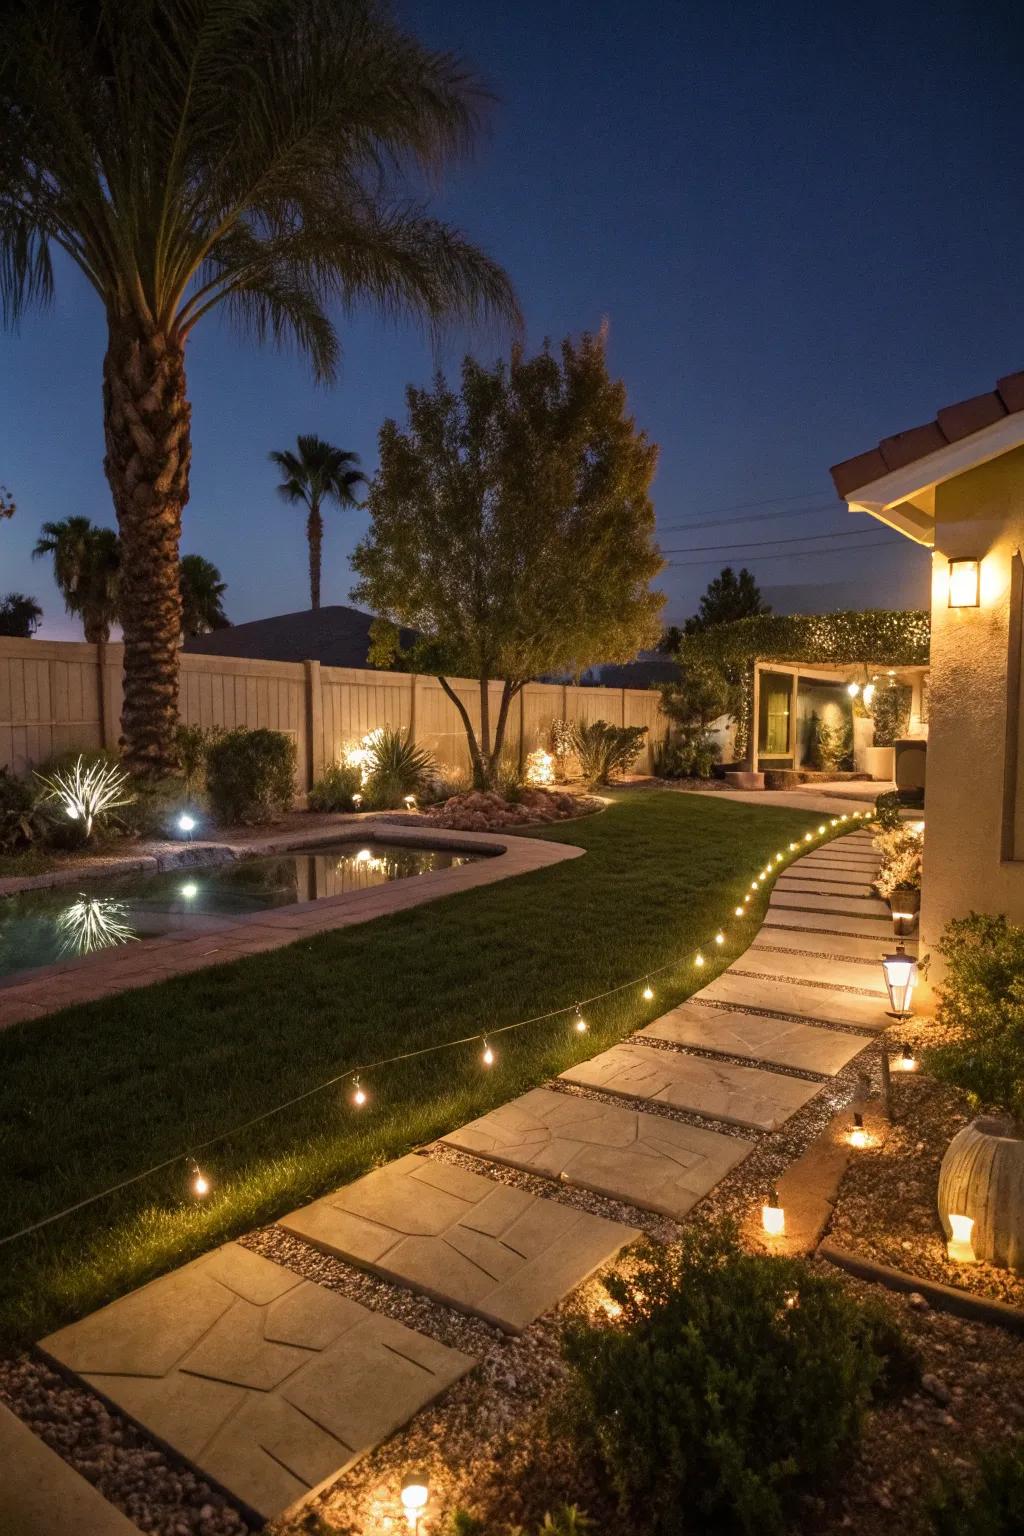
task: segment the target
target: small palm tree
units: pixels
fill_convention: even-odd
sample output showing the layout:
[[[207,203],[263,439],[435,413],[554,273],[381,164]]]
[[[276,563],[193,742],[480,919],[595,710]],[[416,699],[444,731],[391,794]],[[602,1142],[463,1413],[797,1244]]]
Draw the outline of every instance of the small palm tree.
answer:
[[[38,627],[44,612],[34,599],[24,594],[11,592],[0,600],[0,636],[19,638],[30,638]]]
[[[182,613],[182,633],[186,639],[230,626],[230,622],[223,610],[222,600],[228,586],[221,578],[220,570],[211,562],[198,554],[189,554],[181,558],[179,570]]]
[[[366,483],[366,478],[358,468],[359,459],[357,454],[339,449],[314,435],[299,435],[297,440],[298,452],[272,451],[268,457],[282,472],[285,478],[277,489],[282,498],[290,504],[302,504],[308,508],[307,522],[311,607],[314,611],[320,607],[321,561],[323,526],[321,507],[325,502],[343,506],[359,506],[353,491],[357,485]]]
[[[117,621],[120,566],[120,551],[117,533],[113,530],[95,525],[86,516],[73,516],[61,521],[44,523],[32,553],[34,559],[52,555],[55,582],[64,599],[67,612],[82,619],[86,641],[94,645],[108,642],[112,625]]]
[[[518,316],[507,276],[459,232],[424,211],[424,188],[472,145],[488,95],[458,57],[428,48],[402,29],[382,0],[6,0],[0,32],[0,312],[9,323],[54,294],[54,248],[76,264],[96,294],[108,326],[103,378],[105,465],[122,539],[121,622],[125,638],[123,728],[126,760],[134,771],[160,777],[174,766],[180,626],[179,549],[182,510],[188,500],[191,446],[185,348],[196,326],[217,309],[255,339],[295,343],[321,381],[334,378],[340,350],[334,319],[365,304],[390,315],[411,315],[436,328],[451,320]]]

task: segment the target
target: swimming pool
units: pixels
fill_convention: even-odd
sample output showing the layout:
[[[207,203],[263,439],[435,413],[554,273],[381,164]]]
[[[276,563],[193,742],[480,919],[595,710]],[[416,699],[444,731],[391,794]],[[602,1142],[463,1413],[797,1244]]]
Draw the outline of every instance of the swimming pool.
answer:
[[[0,981],[46,965],[120,947],[175,932],[196,933],[269,910],[361,892],[394,881],[461,866],[488,855],[479,853],[459,853],[376,840],[364,842],[328,843],[213,865],[98,879],[0,897]]]

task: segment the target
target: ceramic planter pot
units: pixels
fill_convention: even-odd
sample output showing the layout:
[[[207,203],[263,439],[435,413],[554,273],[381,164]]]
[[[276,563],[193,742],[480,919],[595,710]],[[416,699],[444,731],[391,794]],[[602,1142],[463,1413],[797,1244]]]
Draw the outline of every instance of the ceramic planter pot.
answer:
[[[938,1208],[947,1240],[952,1234],[949,1213],[961,1214],[974,1219],[972,1239],[975,1255],[997,1266],[1024,1272],[1024,1129],[1007,1120],[981,1116],[962,1129],[952,1140],[942,1160],[938,1188]]]

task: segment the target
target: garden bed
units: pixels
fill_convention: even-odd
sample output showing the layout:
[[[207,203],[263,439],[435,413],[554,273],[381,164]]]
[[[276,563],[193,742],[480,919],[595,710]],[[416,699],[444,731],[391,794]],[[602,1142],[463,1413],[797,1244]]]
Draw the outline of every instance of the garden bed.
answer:
[[[452,830],[471,831],[485,831],[546,825],[556,822],[577,819],[604,809],[605,801],[595,795],[537,788],[524,788],[515,800],[509,800],[495,792],[473,791],[452,797],[438,805],[425,808],[421,813],[423,821],[431,826]]]

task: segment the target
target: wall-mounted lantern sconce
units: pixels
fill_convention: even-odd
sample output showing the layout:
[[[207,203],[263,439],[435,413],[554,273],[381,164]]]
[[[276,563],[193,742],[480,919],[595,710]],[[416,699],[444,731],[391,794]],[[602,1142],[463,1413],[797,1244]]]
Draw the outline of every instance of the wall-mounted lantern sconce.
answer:
[[[953,608],[965,608],[978,607],[980,598],[980,563],[978,559],[970,558],[955,558],[949,560],[948,607]]]

